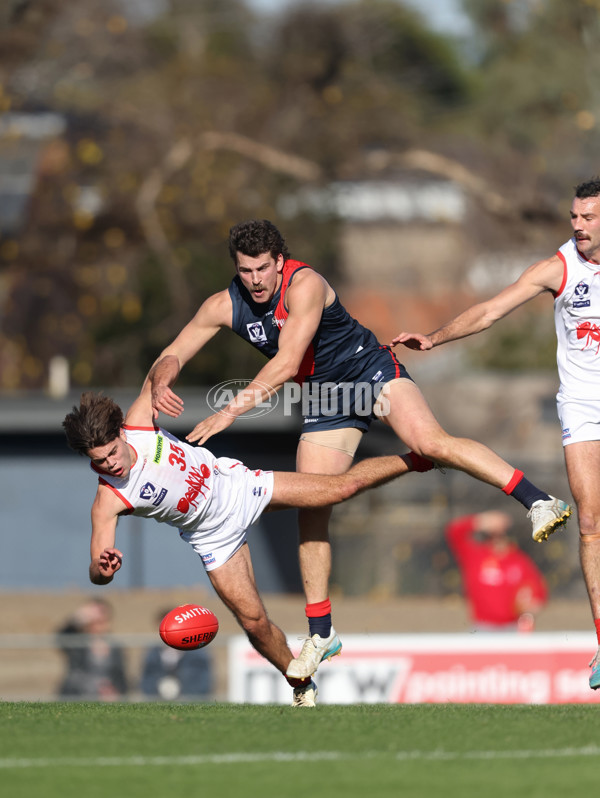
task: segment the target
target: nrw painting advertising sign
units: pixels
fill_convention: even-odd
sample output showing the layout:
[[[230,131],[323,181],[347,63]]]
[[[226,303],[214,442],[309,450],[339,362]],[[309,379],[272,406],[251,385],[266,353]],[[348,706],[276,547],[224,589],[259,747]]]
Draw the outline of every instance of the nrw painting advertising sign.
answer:
[[[588,686],[589,670],[588,663],[597,650],[594,634],[564,632],[523,634],[495,633],[416,635],[341,635],[343,646],[341,655],[322,663],[314,677],[319,689],[318,703],[341,704],[368,703],[464,703],[541,704],[600,703],[600,691],[592,691]],[[256,652],[242,635],[231,638],[228,648],[229,687],[228,701],[247,703],[291,703],[292,691],[283,676]],[[298,649],[291,645],[293,653],[297,655]]]

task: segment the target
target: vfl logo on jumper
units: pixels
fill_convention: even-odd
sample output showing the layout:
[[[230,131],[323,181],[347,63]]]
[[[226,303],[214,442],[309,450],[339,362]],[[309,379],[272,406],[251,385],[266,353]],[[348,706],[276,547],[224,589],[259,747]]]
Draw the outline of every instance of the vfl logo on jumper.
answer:
[[[236,417],[235,414],[227,411],[227,406],[234,402],[239,394],[247,389],[252,382],[253,387],[251,392],[246,394],[238,400],[240,404],[244,402],[251,406],[239,416],[240,420],[262,416],[274,409],[277,405],[279,400],[278,394],[272,386],[256,380],[239,379],[226,381],[212,387],[207,394],[207,403],[213,412]]]
[[[589,293],[590,289],[589,285],[584,281],[582,280],[575,286],[573,302],[572,301],[573,308],[590,307],[590,302]]]
[[[157,442],[155,454],[153,460],[154,464],[159,464],[161,457],[163,448],[163,444],[164,440],[162,435],[157,435]]]
[[[261,344],[267,342],[267,338],[262,322],[258,321],[246,325],[249,337],[250,342],[254,344]]]
[[[600,347],[600,328],[599,326],[588,321],[585,321],[578,324],[576,329],[577,339],[579,340],[585,337],[584,345],[583,345],[582,350],[596,346],[595,354],[598,354]]]
[[[185,482],[189,487],[184,496],[178,502],[177,509],[181,514],[186,514],[191,506],[197,509],[198,504],[197,499],[200,494],[205,500],[206,496],[205,491],[211,490],[204,482],[210,477],[211,473],[210,469],[206,464],[202,464],[199,469],[195,467],[192,468]]]
[[[150,502],[152,505],[157,506],[161,504],[165,497],[168,491],[166,489],[156,486],[150,482],[146,482],[140,490],[140,498]]]

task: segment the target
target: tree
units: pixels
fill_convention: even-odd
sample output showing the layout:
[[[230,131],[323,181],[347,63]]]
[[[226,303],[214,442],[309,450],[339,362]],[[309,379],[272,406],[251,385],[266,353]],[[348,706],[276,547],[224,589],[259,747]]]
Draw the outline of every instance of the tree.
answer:
[[[53,353],[68,356],[75,384],[137,384],[154,358],[207,294],[226,285],[232,273],[225,246],[229,226],[254,215],[277,219],[279,197],[307,184],[319,185],[332,178],[366,175],[365,157],[374,146],[400,149],[422,138],[422,128],[440,105],[448,105],[466,93],[466,81],[448,45],[425,30],[418,18],[392,1],[356,2],[342,9],[292,8],[276,25],[253,15],[240,0],[174,0],[170,14],[141,24],[120,0],[86,0],[75,5],[65,0],[33,0],[22,8],[16,3],[0,42],[11,46],[0,67],[0,81],[12,110],[52,109],[66,118],[67,132],[45,145],[24,229],[0,242],[6,291],[0,330],[2,351],[11,353],[11,369],[0,367],[0,386],[41,387]],[[303,215],[284,224],[292,250],[327,273],[335,269],[334,220]],[[197,383],[256,371],[255,353],[225,338],[196,359],[184,377]],[[14,366],[18,362],[31,364],[28,370]]]

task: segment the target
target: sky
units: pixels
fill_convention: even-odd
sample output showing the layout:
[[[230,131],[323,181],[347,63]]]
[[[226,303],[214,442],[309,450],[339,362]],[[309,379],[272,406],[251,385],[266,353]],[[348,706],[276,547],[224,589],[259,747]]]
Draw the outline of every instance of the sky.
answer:
[[[435,30],[458,36],[466,36],[470,31],[470,23],[468,17],[463,13],[460,0],[400,0],[406,5],[414,8],[430,20],[431,27]],[[275,13],[288,6],[296,4],[300,0],[247,0],[248,5],[262,12]],[[319,0],[319,4],[340,4],[344,0]]]

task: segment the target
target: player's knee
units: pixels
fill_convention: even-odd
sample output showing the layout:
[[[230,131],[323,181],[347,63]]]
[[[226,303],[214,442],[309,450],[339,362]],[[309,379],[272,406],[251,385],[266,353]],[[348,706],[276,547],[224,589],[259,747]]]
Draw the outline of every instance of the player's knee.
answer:
[[[600,539],[600,515],[580,508],[579,507],[578,516],[580,535],[581,540],[585,542],[589,542]]]
[[[451,443],[452,439],[449,437],[442,437],[424,441],[421,445],[412,448],[415,452],[423,457],[436,462],[446,462],[451,455]]]

